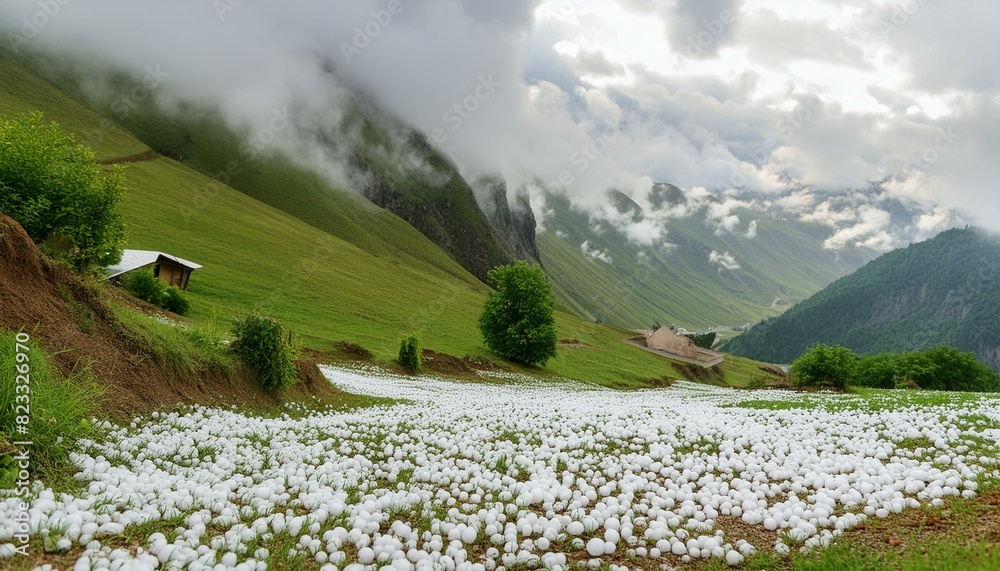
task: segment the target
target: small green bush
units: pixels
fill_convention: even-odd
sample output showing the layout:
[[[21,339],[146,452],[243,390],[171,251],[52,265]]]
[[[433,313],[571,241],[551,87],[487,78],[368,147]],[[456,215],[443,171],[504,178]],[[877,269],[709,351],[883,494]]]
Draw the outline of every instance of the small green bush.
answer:
[[[184,315],[190,310],[190,303],[184,296],[180,289],[174,286],[166,288],[161,307],[178,315]]]
[[[397,362],[403,367],[408,370],[415,373],[420,371],[422,366],[422,357],[419,339],[416,335],[410,335],[402,340],[400,346]]]
[[[238,318],[233,325],[234,341],[229,345],[241,360],[256,373],[259,383],[266,391],[274,393],[294,383],[296,378],[296,370],[293,363],[296,352],[287,338],[284,327],[271,317],[252,312],[242,319]]]
[[[136,297],[142,300],[157,306],[162,306],[166,293],[167,286],[163,281],[154,276],[152,270],[144,269],[132,272],[124,276],[123,283],[125,289]]]
[[[180,289],[174,286],[167,286],[165,282],[154,276],[153,272],[148,269],[131,272],[124,277],[123,284],[126,290],[138,298],[179,315],[184,315],[190,310],[190,304]]]
[[[1000,375],[978,361],[975,354],[940,345],[925,351],[912,351],[904,353],[885,353],[864,357],[859,361],[854,384],[878,388],[911,388],[918,386],[927,390],[1000,392]]]

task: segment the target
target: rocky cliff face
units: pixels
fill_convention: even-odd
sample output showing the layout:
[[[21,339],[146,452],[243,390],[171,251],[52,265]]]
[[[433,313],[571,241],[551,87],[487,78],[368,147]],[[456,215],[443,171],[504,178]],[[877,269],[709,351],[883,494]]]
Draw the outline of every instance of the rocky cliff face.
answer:
[[[473,183],[478,200],[490,223],[493,234],[497,242],[509,256],[515,259],[539,262],[540,258],[535,236],[536,222],[526,194],[521,193],[516,196],[513,209],[509,202],[506,182],[501,177],[483,177]]]

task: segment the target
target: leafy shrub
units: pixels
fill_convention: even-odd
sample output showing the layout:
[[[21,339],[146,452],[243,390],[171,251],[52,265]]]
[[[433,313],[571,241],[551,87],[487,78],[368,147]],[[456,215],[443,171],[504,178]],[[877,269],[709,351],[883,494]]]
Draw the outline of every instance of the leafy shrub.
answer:
[[[791,369],[795,376],[796,385],[838,389],[843,390],[854,380],[857,369],[857,358],[850,349],[837,345],[829,346],[820,343],[814,345],[792,363]]]
[[[171,286],[166,288],[161,307],[178,315],[184,315],[190,310],[190,304],[183,294],[180,289],[174,286]]]
[[[1000,391],[1000,375],[978,361],[974,353],[960,351],[950,347],[942,346],[923,351],[914,351],[903,353],[886,353],[865,357],[859,361],[854,384],[878,388],[912,388],[916,386],[929,390],[970,391],[984,391],[993,392]]]
[[[898,359],[898,372],[905,380],[914,382],[921,387],[928,390],[967,391],[984,391],[993,392],[1000,391],[1000,375],[978,361],[974,353],[960,351],[950,347],[942,346],[929,349],[923,352],[913,352],[902,354]]]
[[[900,376],[897,371],[899,354],[885,353],[864,357],[858,363],[855,378],[853,384],[868,387],[886,389],[895,388]]]
[[[259,315],[253,311],[245,318],[236,320],[233,326],[233,332],[236,338],[229,346],[242,361],[256,373],[259,383],[266,391],[274,393],[294,383],[296,376],[296,370],[293,363],[295,351],[286,335],[284,327],[271,317]]]
[[[190,310],[190,304],[180,289],[174,286],[167,286],[165,282],[154,276],[152,271],[148,269],[133,271],[126,275],[123,280],[125,289],[138,298],[179,315],[184,315]]]
[[[420,371],[422,366],[422,358],[419,338],[415,335],[410,335],[401,341],[397,362],[403,367],[408,370],[415,373]]]
[[[167,288],[166,283],[154,276],[152,270],[146,269],[131,272],[123,277],[123,283],[126,290],[136,297],[159,307],[163,304]]]
[[[490,296],[479,319],[479,326],[487,347],[504,357],[527,364],[543,365],[556,354],[557,340],[554,318],[554,302],[549,281],[539,266],[520,261],[513,265],[498,266],[488,272],[488,278],[497,288]]]
[[[72,137],[63,134],[55,123],[45,124],[40,112],[28,115],[19,115],[11,119],[0,117],[0,211],[17,220],[37,244],[49,240],[54,244],[65,242],[65,246],[53,248],[52,252],[64,250],[67,258],[77,270],[91,270],[113,264],[120,260],[127,236],[125,221],[115,208],[123,198],[125,181],[122,168],[116,166],[108,173],[95,162],[93,151],[84,145],[75,145]]]

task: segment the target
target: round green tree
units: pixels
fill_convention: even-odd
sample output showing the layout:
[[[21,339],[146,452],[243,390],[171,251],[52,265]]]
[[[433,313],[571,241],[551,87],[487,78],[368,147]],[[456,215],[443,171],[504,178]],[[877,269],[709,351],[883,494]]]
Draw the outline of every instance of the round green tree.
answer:
[[[87,146],[74,144],[73,138],[62,133],[55,123],[46,124],[39,112],[8,119],[0,116],[0,211],[16,220],[36,243],[66,240],[70,246],[67,258],[79,269],[85,270],[116,263],[120,259],[127,235],[124,221],[115,208],[124,195],[124,176],[120,166],[105,170],[95,162],[93,153]]]
[[[849,383],[853,383],[857,372],[857,358],[850,349],[836,345],[830,346],[820,343],[812,346],[791,364],[791,369],[795,376],[797,384],[828,388],[845,389]]]
[[[479,326],[487,347],[499,354],[512,360],[528,364],[543,365],[556,354],[557,338],[554,319],[554,302],[550,282],[539,266],[520,261],[513,265],[498,266],[488,273],[488,279],[496,289],[490,296],[479,319]]]

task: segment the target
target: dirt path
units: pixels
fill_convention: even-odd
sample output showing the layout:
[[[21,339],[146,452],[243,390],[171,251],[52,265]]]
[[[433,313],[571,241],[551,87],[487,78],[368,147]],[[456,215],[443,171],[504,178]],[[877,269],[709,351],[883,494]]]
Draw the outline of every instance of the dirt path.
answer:
[[[143,152],[127,156],[100,160],[96,162],[101,165],[108,165],[129,163],[142,162],[152,160],[156,158],[155,154],[151,149]]]

